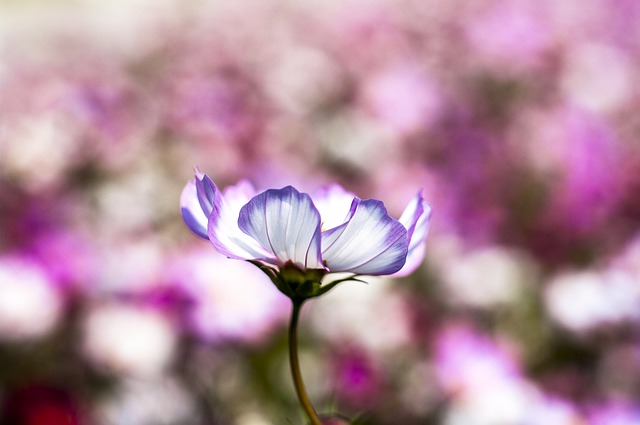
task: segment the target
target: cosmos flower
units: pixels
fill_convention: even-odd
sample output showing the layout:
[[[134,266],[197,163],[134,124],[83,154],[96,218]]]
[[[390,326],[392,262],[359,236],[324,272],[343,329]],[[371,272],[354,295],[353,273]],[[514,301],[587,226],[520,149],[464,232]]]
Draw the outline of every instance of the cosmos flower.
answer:
[[[181,195],[181,210],[184,221],[193,232],[201,238],[210,240],[218,251],[230,258],[250,261],[262,268],[270,277],[287,275],[287,280],[296,279],[319,281],[325,274],[332,272],[349,272],[355,275],[407,275],[418,266],[424,254],[424,241],[427,234],[431,210],[420,192],[411,200],[399,220],[390,217],[381,201],[373,199],[363,200],[335,185],[324,188],[312,199],[309,194],[300,192],[292,186],[257,193],[246,180],[220,191],[208,176],[197,171],[195,179],[187,183]]]

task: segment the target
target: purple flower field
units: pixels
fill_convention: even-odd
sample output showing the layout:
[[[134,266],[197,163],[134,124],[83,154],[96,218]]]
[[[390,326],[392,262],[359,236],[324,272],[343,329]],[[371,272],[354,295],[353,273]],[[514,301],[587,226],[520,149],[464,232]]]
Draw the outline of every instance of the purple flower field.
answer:
[[[101,2],[89,0],[0,1],[0,425],[303,425],[305,421],[287,366],[287,324],[292,306],[267,275],[244,259],[265,261],[270,266],[361,273],[304,306],[298,331],[300,363],[309,396],[319,413],[347,418],[362,425],[640,425],[640,2],[633,0],[498,0],[212,1],[142,0]],[[288,235],[263,235],[264,224],[274,227],[267,201],[286,212],[289,198],[305,208],[301,246],[290,246]],[[213,227],[205,204],[187,184],[196,168],[207,174],[230,206]],[[346,231],[340,225],[346,212],[375,215],[388,234],[372,221]],[[193,221],[184,224],[184,190],[189,190]],[[424,201],[433,209],[424,246],[428,213]]]

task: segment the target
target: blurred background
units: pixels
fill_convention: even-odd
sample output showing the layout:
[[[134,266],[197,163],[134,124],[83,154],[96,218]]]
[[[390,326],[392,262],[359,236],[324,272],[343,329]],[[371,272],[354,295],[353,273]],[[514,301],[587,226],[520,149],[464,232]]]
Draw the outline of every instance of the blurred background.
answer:
[[[292,184],[306,192],[336,181],[363,198],[381,198],[396,218],[420,187],[435,209],[425,259],[415,274],[401,279],[371,278],[369,284],[347,283],[306,306],[301,322],[301,360],[310,395],[319,411],[340,413],[371,425],[639,425],[640,417],[640,2],[633,0],[483,0],[309,1],[47,0],[1,0],[0,7],[0,423],[4,425],[259,425],[304,424],[289,377],[286,347],[287,299],[252,265],[220,257],[209,243],[192,236],[179,215],[179,194],[196,165],[222,188],[246,177],[261,189]]]

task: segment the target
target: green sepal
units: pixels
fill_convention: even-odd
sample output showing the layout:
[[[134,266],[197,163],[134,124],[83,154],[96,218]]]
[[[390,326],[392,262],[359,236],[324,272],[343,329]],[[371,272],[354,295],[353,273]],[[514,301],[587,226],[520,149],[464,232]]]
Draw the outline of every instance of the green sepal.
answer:
[[[267,275],[277,288],[279,290],[288,297],[292,299],[295,295],[294,294],[289,287],[280,277],[279,272],[275,268],[253,260],[248,260],[249,262],[257,267]]]
[[[326,293],[332,289],[339,284],[344,282],[351,281],[355,281],[367,284],[367,282],[356,277],[358,275],[354,275],[349,277],[348,277],[329,282],[320,287],[318,291],[314,296],[320,296]]]
[[[281,292],[293,301],[300,303],[308,299],[317,297],[326,293],[339,284],[348,281],[355,281],[366,283],[355,275],[333,281],[323,284],[322,279],[329,273],[324,269],[309,269],[303,270],[291,262],[288,262],[279,269],[254,260],[249,260],[249,262],[257,267],[267,275],[277,288]]]
[[[308,280],[297,286],[295,291],[296,295],[299,299],[306,299],[311,298],[317,296],[318,292],[321,287],[321,283],[317,281]]]
[[[295,302],[301,302],[307,299],[317,296],[322,284],[322,279],[328,272],[324,269],[309,269],[303,270],[291,262],[287,262],[278,272],[278,277],[288,289],[287,295]]]

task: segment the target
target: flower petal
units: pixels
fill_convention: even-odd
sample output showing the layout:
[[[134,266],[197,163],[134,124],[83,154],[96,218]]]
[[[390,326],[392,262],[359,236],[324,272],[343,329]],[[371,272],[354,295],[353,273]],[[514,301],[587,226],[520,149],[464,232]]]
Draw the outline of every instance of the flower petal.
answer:
[[[291,261],[302,268],[323,268],[320,252],[321,239],[320,234],[320,215],[308,194],[299,192],[290,185],[282,189],[270,189],[254,197],[240,210],[238,225],[241,230],[259,242],[262,247],[274,255],[280,264]]]
[[[204,239],[208,239],[207,227],[208,217],[203,210],[198,199],[196,184],[192,179],[185,186],[181,194],[180,198],[181,214],[184,221],[191,231],[198,236]]]
[[[247,179],[242,179],[235,185],[226,187],[223,191],[223,198],[228,207],[239,213],[240,209],[253,197],[257,194],[257,192],[251,183]]]
[[[432,210],[431,206],[422,198],[422,190],[420,190],[416,196],[412,199],[403,212],[399,220],[408,230],[409,248],[406,262],[402,269],[393,275],[398,277],[408,275],[418,267],[423,259],[426,247],[425,242],[428,232]]]
[[[320,189],[313,197],[313,201],[321,216],[321,229],[326,230],[331,229],[345,223],[349,217],[351,205],[355,195],[345,190],[338,184],[333,184]]]
[[[407,230],[400,222],[390,217],[382,202],[377,200],[362,200],[355,198],[352,203],[349,220],[341,225],[322,233],[322,256],[331,272],[346,271],[360,274],[375,275],[391,274],[401,269],[405,262],[408,250]]]
[[[197,193],[197,197],[203,212],[208,218],[215,204],[220,202],[221,197],[218,188],[207,174],[200,173],[196,168],[195,182]]]
[[[226,187],[223,197],[216,188],[216,199],[210,203],[213,209],[208,221],[208,236],[215,248],[220,252],[230,258],[245,260],[255,260],[274,261],[275,257],[261,247],[254,239],[242,232],[238,226],[238,219],[240,210],[256,192],[248,181],[242,180],[237,185]],[[215,185],[211,180],[211,184],[215,189]]]

